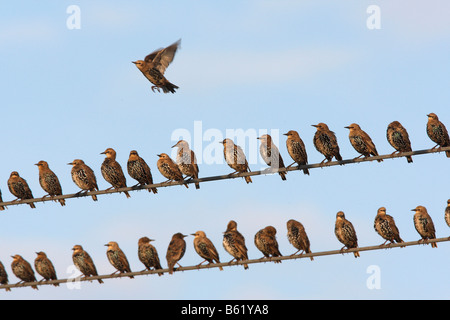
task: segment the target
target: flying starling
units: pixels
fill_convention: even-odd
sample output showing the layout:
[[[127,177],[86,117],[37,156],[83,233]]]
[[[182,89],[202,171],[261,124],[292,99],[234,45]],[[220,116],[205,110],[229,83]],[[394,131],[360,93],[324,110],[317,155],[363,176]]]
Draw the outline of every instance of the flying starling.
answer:
[[[358,124],[354,123],[344,128],[349,129],[349,139],[352,145],[357,152],[361,154],[361,155],[354,159],[357,159],[363,156],[366,158],[370,156],[370,155],[375,156],[379,155],[376,149],[375,145],[370,137],[366,132],[362,130]],[[377,161],[382,163],[383,159],[378,159]]]
[[[189,143],[184,140],[180,140],[171,148],[177,147],[178,149],[176,160],[176,162],[182,174],[194,179],[198,179],[199,170],[196,157],[194,152],[189,147]],[[196,189],[200,189],[200,185],[197,181],[195,184]]]
[[[268,226],[260,230],[255,234],[254,239],[255,246],[262,252],[265,258],[276,257],[281,257],[282,255],[279,250],[278,245],[276,238],[276,229],[272,226]],[[274,263],[281,263],[281,260],[275,260]]]
[[[138,185],[144,185],[153,184],[153,180],[150,168],[147,164],[144,159],[139,156],[137,151],[133,150],[130,153],[129,158],[127,164],[127,170],[130,176],[134,179],[138,181]],[[148,191],[157,194],[157,189],[155,188],[149,188]]]
[[[234,258],[230,262],[230,263],[234,260],[240,261],[243,260],[248,260],[247,248],[245,244],[245,239],[242,235],[237,229],[237,223],[232,219],[228,224],[225,233],[224,231],[223,244],[224,249]],[[248,265],[243,263],[244,269],[248,269]]]
[[[299,251],[303,251],[299,254],[307,253],[311,253],[310,246],[310,242],[304,227],[301,223],[292,219],[287,222],[287,236],[289,241],[297,250],[293,255],[297,254]],[[311,256],[310,259],[312,261],[315,259]]]
[[[121,166],[116,160],[116,154],[115,150],[111,148],[108,148],[103,152],[99,154],[105,154],[106,156],[101,166],[101,172],[105,180],[113,186],[107,189],[108,190],[112,188],[118,189],[127,187],[126,184],[126,179]],[[127,198],[130,198],[129,192],[125,191],[124,192]]]
[[[450,146],[450,140],[448,132],[444,124],[440,122],[437,115],[433,113],[431,113],[426,116],[428,116],[427,129],[427,133],[429,137],[436,145],[431,149],[434,149],[439,146],[439,148],[446,147]],[[446,151],[446,156],[450,158],[450,151]]]
[[[88,166],[84,162],[84,160],[76,159],[72,162],[67,164],[73,166],[71,170],[71,176],[74,183],[82,190],[77,193],[92,191],[99,191],[97,183],[96,177],[93,170]],[[96,195],[92,195],[92,200],[97,201],[98,200]]]
[[[0,260],[0,284],[3,285],[7,285],[8,283],[8,275],[4,266]],[[11,289],[9,288],[4,289],[7,291],[11,291]]]
[[[448,200],[447,201],[447,207],[445,209],[445,220],[448,226],[450,227],[450,199]]]
[[[338,211],[336,218],[335,229],[335,234],[337,238],[340,242],[344,244],[344,247],[340,249],[342,252],[345,248],[349,249],[358,247],[358,241],[356,233],[354,228],[351,222],[346,219],[344,214],[342,211]],[[354,251],[355,258],[360,256],[358,251]]]
[[[325,161],[330,162],[334,156],[338,162],[343,160],[340,154],[339,148],[336,137],[334,132],[330,131],[327,125],[323,123],[320,123],[316,125],[311,125],[317,129],[317,130],[314,136],[313,141],[315,148],[326,157],[320,164],[322,165]]]
[[[13,171],[10,176],[7,183],[8,183],[8,187],[10,191],[13,195],[17,197],[18,198],[12,201],[14,201],[28,199],[32,199],[34,198],[32,192],[29,187],[25,179],[24,179],[20,177],[18,172],[14,171]],[[30,208],[36,208],[33,202],[29,203]]]
[[[260,137],[256,138],[261,141],[260,152],[261,156],[267,165],[273,169],[277,170],[281,168],[284,169],[285,167],[283,159],[276,145],[274,144],[271,135],[265,134]],[[286,180],[286,176],[287,172],[280,171],[279,174],[281,176],[282,180]]]
[[[396,150],[393,154],[397,152],[412,152],[411,144],[408,133],[404,127],[397,121],[393,121],[388,125],[387,130],[387,139],[391,146]],[[412,156],[406,156],[408,164],[413,162]]]
[[[62,195],[62,190],[61,185],[58,178],[54,172],[50,169],[47,162],[42,160],[34,165],[37,165],[39,170],[39,182],[43,190],[48,193],[48,194],[43,197],[44,198],[47,196],[53,197],[55,196]],[[59,199],[61,206],[65,206],[65,199]]]
[[[157,166],[160,172],[164,177],[168,179],[168,183],[173,181],[184,182],[183,176],[179,168],[175,162],[165,153],[163,153],[158,155],[159,158],[157,162]],[[190,187],[186,184],[184,184],[186,188]]]
[[[123,252],[119,247],[117,242],[111,241],[107,244],[104,245],[107,246],[107,250],[106,254],[108,259],[111,264],[117,271],[112,274],[114,274],[118,272],[123,273],[127,273],[131,272],[131,271],[128,260]],[[135,278],[132,276],[128,276],[132,279]]]
[[[207,261],[210,264],[215,262],[220,263],[219,255],[214,245],[208,237],[207,239],[205,232],[201,231],[197,231],[197,232],[190,235],[195,236],[193,243],[194,244],[194,248],[198,255],[205,260],[201,262],[198,266],[202,264]],[[223,271],[223,267],[219,266],[219,270]]]
[[[436,239],[434,224],[432,220],[425,207],[421,206],[417,206],[417,208],[410,210],[415,212],[413,220],[414,220],[414,224],[415,228],[422,238],[422,242],[427,243],[429,239]],[[437,244],[435,242],[431,243],[432,248],[437,248]]]
[[[54,267],[52,263],[44,252],[36,252],[37,256],[37,257],[34,262],[35,268],[37,273],[43,277],[43,280],[47,281],[52,280],[57,280],[56,272]],[[58,282],[53,286],[59,286]]]
[[[11,268],[15,276],[21,280],[19,283],[26,282],[36,282],[35,274],[29,262],[28,262],[21,257],[23,256],[18,255],[14,255],[13,257],[12,255],[13,261],[11,265]],[[34,289],[38,290],[38,287],[35,285],[30,286]]]
[[[145,57],[144,61],[140,60],[132,61],[143,74],[153,85],[151,88],[154,93],[154,89],[156,89],[160,92],[160,87],[164,93],[175,93],[175,90],[180,88],[167,80],[164,76],[165,71],[174,58],[181,41],[181,39],[166,48],[161,48],[156,50]]]
[[[98,274],[95,266],[92,259],[88,253],[84,250],[83,249],[81,245],[76,245],[72,248],[73,252],[72,258],[74,263],[74,264],[86,278],[92,276],[98,276]],[[98,279],[99,284],[104,282],[100,279]]]
[[[374,223],[374,227],[376,231],[382,238],[386,240],[381,246],[385,245],[388,240],[391,243],[402,243],[404,242],[400,237],[399,231],[392,216],[386,214],[386,207],[380,207],[377,212]]]
[[[307,154],[305,146],[297,131],[291,130],[283,135],[287,136],[286,144],[288,152],[291,157],[294,161],[288,168],[292,166],[293,164],[297,163],[299,166],[308,164]],[[309,171],[308,168],[303,169],[303,173],[309,175]]]
[[[177,233],[175,234],[174,234],[168,247],[166,255],[167,265],[168,263],[169,274],[173,274],[175,264],[178,264],[181,268],[181,265],[177,261],[181,260],[185,253],[186,247],[186,243],[184,239],[187,235],[183,235],[182,233]]]
[[[230,174],[231,175],[237,173],[251,172],[247,161],[244,153],[241,147],[235,144],[232,140],[227,138],[222,141],[224,148],[224,157],[227,163],[231,168],[236,171]],[[245,180],[247,183],[252,183],[252,180],[250,176],[245,176]]]
[[[6,206],[0,206],[0,211],[2,211],[6,209]],[[1,190],[0,191],[0,202],[3,202]]]
[[[143,263],[147,270],[151,270],[152,267],[156,270],[162,269],[160,262],[158,253],[156,249],[150,242],[155,240],[145,237],[141,237],[138,242],[138,256],[139,260]],[[162,277],[163,273],[161,272],[157,274]]]

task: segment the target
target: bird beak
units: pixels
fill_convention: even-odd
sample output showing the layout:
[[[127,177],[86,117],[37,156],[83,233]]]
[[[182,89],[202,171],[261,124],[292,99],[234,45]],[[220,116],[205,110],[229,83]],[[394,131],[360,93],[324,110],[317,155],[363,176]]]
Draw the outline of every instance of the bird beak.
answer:
[[[189,235],[182,235],[183,237],[187,237]]]
[[[288,133],[284,133],[283,135],[288,136]]]
[[[134,61],[130,61],[134,64],[138,63],[135,61]]]
[[[194,233],[190,235],[195,236],[196,236],[196,233]]]
[[[415,212],[416,210],[417,209],[412,209],[410,210]]]
[[[38,163],[37,163],[33,165],[38,165]]]
[[[315,125],[311,125],[316,128],[319,126]]]
[[[161,157],[161,154],[157,154],[158,157]]]
[[[219,141],[220,144],[224,144],[224,142],[223,141]]]
[[[256,139],[260,140],[261,137],[257,137]]]
[[[107,152],[103,151],[105,152],[101,152],[100,154],[105,154]]]
[[[174,145],[170,148],[173,148],[177,146],[178,144],[178,143]]]
[[[347,127],[343,127],[349,129],[352,127],[349,126],[345,126]]]
[[[72,161],[71,163],[67,163],[67,165],[73,165]]]

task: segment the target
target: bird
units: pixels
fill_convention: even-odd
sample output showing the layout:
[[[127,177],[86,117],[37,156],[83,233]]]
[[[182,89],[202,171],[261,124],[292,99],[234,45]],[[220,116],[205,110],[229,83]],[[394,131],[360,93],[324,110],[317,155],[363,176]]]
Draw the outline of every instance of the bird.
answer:
[[[311,125],[317,129],[317,130],[314,136],[313,141],[314,145],[318,152],[322,153],[326,158],[319,164],[322,165],[327,159],[327,163],[331,161],[334,156],[337,161],[342,161],[342,156],[341,158],[340,152],[335,133],[330,130],[327,125],[323,123],[320,123],[316,125]]]
[[[141,237],[138,241],[138,256],[139,260],[143,263],[147,270],[151,270],[152,267],[156,270],[162,269],[158,253],[156,249],[150,242],[155,240],[146,237]],[[164,274],[160,271],[157,275],[161,276]]]
[[[164,93],[175,93],[179,87],[170,82],[166,79],[164,75],[165,71],[169,65],[173,60],[181,42],[181,39],[167,47],[158,49],[149,54],[142,60],[132,61],[136,66],[143,74],[153,85],[151,88],[154,93],[155,88],[159,93],[161,88]]]
[[[26,181],[26,180],[19,176],[19,174],[17,171],[13,171],[10,175],[10,177],[7,182],[8,186],[9,189],[12,194],[18,198],[12,201],[29,199],[33,199],[34,198],[32,192],[29,187]],[[33,202],[29,203],[28,203],[31,208],[36,208]]]
[[[184,182],[183,176],[179,168],[175,162],[165,153],[164,153],[157,155],[159,158],[157,162],[157,165],[158,169],[163,176],[168,179],[167,183],[174,181],[180,182]],[[184,183],[185,187],[188,188],[190,187],[188,185]]]
[[[8,275],[4,266],[2,262],[0,260],[0,284],[3,285],[7,285],[8,283]],[[9,288],[5,288],[6,291],[11,291],[11,289]]]
[[[305,146],[303,141],[300,137],[297,131],[291,130],[283,135],[287,135],[286,145],[288,152],[290,156],[295,162],[288,166],[289,168],[296,163],[300,166],[308,164],[307,154]],[[309,175],[309,169],[304,167],[303,172],[305,175]]]
[[[346,248],[349,249],[358,247],[358,241],[356,233],[352,223],[345,218],[345,214],[341,211],[339,211],[336,216],[335,230],[335,234],[337,238],[340,242],[344,244],[344,248],[341,248],[341,253],[345,247]],[[353,251],[355,258],[360,256],[358,251]]]
[[[279,250],[278,243],[276,239],[276,229],[272,226],[267,226],[256,233],[254,237],[254,241],[255,245],[263,254],[264,258],[277,257],[281,257],[282,255]],[[281,263],[281,260],[275,260],[274,263]]]
[[[374,222],[374,229],[382,238],[386,240],[381,246],[385,245],[388,240],[391,243],[402,243],[404,242],[401,238],[393,217],[387,214],[386,213],[386,207],[380,207],[377,212]]]
[[[412,152],[411,144],[408,133],[405,128],[401,124],[401,123],[397,121],[393,121],[388,125],[387,130],[387,139],[390,145],[396,150],[391,154],[395,154],[397,152]],[[412,163],[413,161],[412,156],[406,156],[407,162]]]
[[[6,209],[8,207],[4,206],[0,206],[0,211],[2,211]],[[1,190],[0,191],[0,202],[3,202]]]
[[[420,205],[415,208],[410,210],[415,212],[413,219],[415,228],[422,238],[420,242],[428,243],[428,239],[436,239],[434,224],[432,220],[425,207]],[[437,244],[434,242],[431,243],[432,248],[437,248]]]
[[[57,277],[56,272],[54,266],[50,260],[44,252],[40,251],[41,252],[36,252],[37,256],[34,262],[35,268],[37,273],[43,277],[43,280],[49,281],[50,280],[57,280]],[[58,285],[60,284],[57,283],[53,284],[55,287],[60,286]]]
[[[85,251],[81,245],[76,245],[72,248],[73,252],[72,258],[74,263],[74,264],[86,278],[92,276],[98,276],[97,270],[93,261],[89,254]],[[98,283],[103,283],[102,279],[98,279]]]
[[[93,170],[88,166],[84,162],[84,161],[79,159],[75,159],[70,163],[67,164],[73,166],[71,170],[71,175],[73,182],[82,190],[76,194],[78,194],[84,191],[86,192],[91,191],[99,191],[95,174]],[[98,200],[96,195],[92,195],[92,200],[97,201]]]
[[[190,235],[195,236],[193,243],[194,244],[194,248],[198,255],[205,260],[201,262],[198,266],[202,265],[206,260],[210,264],[215,262],[220,263],[219,255],[214,245],[210,239],[206,235],[204,231],[198,231]],[[223,271],[223,269],[220,265],[218,270]]]
[[[251,172],[247,161],[244,153],[241,147],[235,144],[231,139],[227,138],[220,142],[224,147],[224,156],[225,160],[230,167],[236,171],[230,174],[231,175],[237,173]],[[252,182],[251,176],[245,176],[245,180],[247,184]]]
[[[144,185],[153,184],[153,180],[150,168],[143,158],[141,158],[136,150],[132,150],[130,153],[129,158],[127,162],[127,170],[129,175],[134,179],[138,181],[138,185]],[[157,194],[157,188],[149,188],[148,191]]]
[[[358,124],[353,123],[345,128],[349,129],[349,139],[353,147],[357,152],[361,154],[361,155],[354,159],[357,159],[363,156],[366,158],[371,156],[379,156],[378,152],[375,145],[370,137],[366,132],[362,130]],[[382,159],[378,159],[377,162],[382,162]]]
[[[13,259],[11,266],[11,268],[15,276],[20,279],[19,283],[26,282],[36,282],[35,274],[29,262],[24,259],[21,255],[15,254],[17,255],[11,256]],[[31,287],[36,290],[38,290],[38,287],[36,285],[32,285]]]
[[[445,220],[448,226],[450,227],[450,199],[447,200],[447,205],[445,209]]]
[[[42,188],[48,194],[43,197],[44,198],[48,196],[52,197],[62,195],[62,190],[61,185],[58,178],[54,172],[50,169],[48,163],[42,160],[35,164],[38,168],[39,172],[39,182]],[[61,206],[65,206],[65,199],[59,199]]]
[[[194,151],[191,150],[187,141],[183,140],[179,140],[172,148],[177,147],[178,149],[177,153],[176,162],[182,174],[186,175],[192,179],[198,179],[199,169]],[[196,189],[200,189],[200,184],[197,182],[195,182]]]
[[[282,169],[286,168],[282,157],[277,146],[273,142],[272,136],[265,134],[257,138],[257,139],[261,141],[260,148],[260,152],[261,156],[267,165],[276,170]],[[280,176],[283,181],[287,180],[286,177],[287,171],[279,171]]]
[[[108,260],[111,264],[113,267],[117,269],[118,270],[112,274],[114,274],[118,272],[123,273],[127,273],[132,272],[130,268],[130,266],[125,254],[124,253],[120,248],[117,242],[111,241],[104,245],[108,247],[106,252]],[[129,276],[129,278],[133,279],[134,277],[133,276]]]
[[[113,186],[105,190],[109,190],[112,188],[118,189],[127,187],[126,183],[126,179],[121,166],[116,160],[116,151],[112,148],[108,148],[104,151],[99,154],[105,154],[106,156],[101,166],[101,171],[102,175],[106,181]],[[127,198],[130,198],[129,192],[123,191]]]
[[[237,224],[234,220],[230,220],[228,224],[223,236],[223,241],[222,243],[224,248],[233,258],[230,263],[234,260],[240,261],[244,260],[248,260],[248,250],[245,244],[245,239],[241,233],[237,229]],[[248,264],[244,263],[243,265],[245,270],[249,269],[248,268]]]
[[[187,235],[183,235],[182,233],[175,233],[172,237],[172,238],[169,244],[166,255],[167,265],[168,263],[169,274],[173,274],[175,264],[178,264],[181,268],[181,265],[177,261],[181,260],[185,253],[186,249],[186,243],[184,239]]]
[[[428,117],[427,128],[427,133],[429,137],[436,145],[431,149],[434,149],[439,146],[439,148],[446,147],[450,146],[450,138],[447,130],[445,126],[439,119],[437,115],[433,113],[431,113],[427,115]],[[446,151],[446,156],[450,158],[450,151]]]
[[[291,218],[287,223],[287,236],[289,241],[297,250],[293,255],[297,254],[300,251],[302,251],[301,254],[306,253],[312,253],[310,249],[310,242],[304,227],[303,224]],[[312,261],[315,259],[311,256],[310,259]]]

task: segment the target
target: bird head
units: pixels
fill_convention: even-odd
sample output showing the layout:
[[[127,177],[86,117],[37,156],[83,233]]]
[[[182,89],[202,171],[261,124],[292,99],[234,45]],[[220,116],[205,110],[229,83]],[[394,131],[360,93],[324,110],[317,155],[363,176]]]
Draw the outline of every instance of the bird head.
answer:
[[[44,168],[48,168],[48,163],[45,161],[42,160],[40,161],[34,165],[38,166],[39,169]]]
[[[76,166],[77,165],[84,164],[84,161],[79,159],[77,159],[73,160],[70,164],[69,162],[68,165]]]
[[[110,158],[115,159],[116,155],[116,153],[114,149],[112,148],[107,148],[105,151],[100,153],[101,154],[105,154],[106,156],[106,158]]]

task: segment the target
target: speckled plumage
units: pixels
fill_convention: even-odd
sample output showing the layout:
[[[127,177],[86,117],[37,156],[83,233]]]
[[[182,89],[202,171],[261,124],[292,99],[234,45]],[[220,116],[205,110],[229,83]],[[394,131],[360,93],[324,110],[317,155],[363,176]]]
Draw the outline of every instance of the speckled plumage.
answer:
[[[127,187],[126,183],[126,179],[121,166],[116,160],[116,154],[115,150],[111,148],[107,148],[104,152],[100,153],[106,155],[106,156],[101,166],[101,171],[102,175],[106,181],[113,186],[107,189],[113,188],[118,189]],[[130,198],[129,192],[123,191],[127,198]]]
[[[88,166],[84,162],[84,161],[79,159],[75,159],[70,163],[67,164],[73,166],[71,170],[71,176],[73,181],[82,191],[99,191],[97,183],[96,177],[93,170]],[[92,200],[97,201],[98,200],[96,195],[92,195]]]
[[[162,269],[158,253],[156,249],[150,242],[155,240],[146,237],[141,237],[138,242],[138,256],[139,260],[143,263],[147,270],[151,270],[153,268],[156,270]],[[162,277],[163,273],[161,272],[157,274]]]
[[[325,161],[330,162],[334,156],[337,161],[342,161],[342,156],[341,158],[340,152],[335,133],[330,130],[327,125],[323,123],[320,123],[316,125],[311,125],[317,129],[317,130],[313,138],[314,145],[318,152],[322,153],[326,157],[321,163],[322,165]]]
[[[10,176],[7,183],[8,185],[9,191],[18,198],[17,199],[13,201],[19,200],[32,199],[34,198],[32,192],[27,183],[26,180],[19,176],[19,172],[13,171]],[[30,208],[36,208],[33,202],[29,203]]]
[[[56,272],[54,266],[50,260],[44,252],[36,252],[37,256],[34,262],[36,272],[44,278],[42,279],[46,281],[53,280],[57,280],[57,277]],[[59,286],[59,284],[55,283],[57,284],[52,284],[55,286]]]
[[[282,255],[279,250],[279,246],[276,237],[276,229],[272,226],[268,226],[263,229],[259,230],[254,237],[254,242],[257,249],[263,253],[264,257],[268,258],[271,257],[281,257]],[[274,263],[281,263],[281,260],[275,260]]]
[[[127,164],[127,169],[128,173],[133,179],[137,180],[139,185],[144,185],[153,184],[153,180],[150,168],[143,158],[141,158],[136,150],[131,150]],[[148,191],[157,194],[157,189],[155,188],[149,188]]]
[[[8,275],[4,266],[0,260],[0,284],[3,285],[7,285],[9,283],[8,280]],[[7,291],[11,291],[11,289],[9,288],[4,289]]]
[[[266,134],[258,138],[261,142],[260,147],[260,152],[261,156],[267,165],[273,169],[277,170],[281,168],[285,168],[285,164],[277,146],[275,145],[271,136]],[[287,172],[278,172],[282,180],[286,180],[286,176]]]
[[[246,157],[241,147],[235,144],[232,140],[227,138],[222,141],[224,148],[224,156],[225,160],[230,167],[236,171],[231,174],[238,173],[251,172]],[[243,177],[247,183],[252,183],[252,180],[250,176]]]
[[[404,127],[397,121],[393,121],[388,125],[387,130],[387,139],[390,145],[396,150],[393,154],[397,152],[411,152],[412,150],[411,144],[408,133]],[[406,156],[407,162],[412,163],[413,161],[412,156]]]
[[[436,234],[434,224],[431,217],[428,213],[426,208],[423,206],[417,206],[416,208],[411,210],[411,211],[415,212],[413,219],[415,228],[422,238],[424,243],[428,243],[428,239],[436,239]],[[432,248],[437,248],[437,244],[435,242],[431,243]]]
[[[35,274],[32,268],[30,263],[24,259],[19,255],[15,255],[11,257],[13,258],[13,260],[11,266],[11,268],[15,276],[21,280],[19,283],[24,282],[36,282]],[[34,289],[38,290],[38,287],[35,285],[30,286]]]
[[[178,233],[174,234],[168,247],[166,255],[167,265],[168,263],[169,274],[173,274],[175,264],[179,265],[178,261],[182,259],[185,253],[186,249],[186,243],[184,239],[186,236],[181,233]]]
[[[194,151],[189,148],[189,144],[184,140],[180,140],[171,148],[178,147],[177,153],[176,162],[181,172],[185,175],[194,179],[198,179],[199,169]],[[195,184],[196,189],[200,189],[200,185],[197,181]]]
[[[436,145],[433,149],[437,147],[446,147],[450,146],[450,138],[447,130],[445,126],[439,119],[437,115],[433,113],[431,113],[426,116],[428,116],[427,129],[427,133],[429,137]],[[446,151],[446,156],[450,158],[450,151]]]
[[[297,250],[293,255],[297,254],[299,251],[303,251],[300,253],[311,253],[310,246],[310,242],[304,227],[303,224],[295,220],[292,219],[287,222],[287,236],[289,241]],[[310,259],[312,261],[315,259],[311,256]]]
[[[81,245],[76,245],[72,248],[73,252],[72,258],[74,263],[74,264],[86,278],[92,276],[98,276],[97,270],[93,261],[89,254],[83,249]],[[104,282],[100,279],[98,279],[99,284]]]
[[[127,273],[131,272],[130,266],[125,254],[124,253],[120,248],[117,242],[111,241],[107,244],[104,245],[108,247],[107,248],[106,254],[109,262],[117,271],[112,274],[114,274],[118,272],[123,273]],[[134,276],[128,276],[133,280]]]
[[[245,244],[245,239],[241,233],[237,229],[237,224],[233,219],[228,224],[225,232],[223,238],[223,248],[234,258],[230,262],[236,259],[237,261],[248,260],[248,253],[247,255],[248,250]],[[244,269],[248,269],[248,265],[243,263]]]
[[[447,205],[445,209],[445,220],[448,226],[450,227],[450,199],[448,200],[447,201]]]
[[[197,232],[191,235],[195,236],[193,243],[194,248],[198,255],[205,260],[198,265],[200,265],[206,261],[211,264],[215,262],[220,263],[219,255],[214,245],[210,239],[206,236],[205,232],[201,231],[197,231]],[[222,271],[224,269],[221,267],[218,268]]]
[[[382,207],[378,209],[377,214],[374,221],[374,229],[382,238],[386,240],[382,245],[385,245],[388,240],[391,243],[401,243],[405,242],[401,239],[399,231],[392,216],[386,214],[386,207]]]
[[[178,182],[182,182],[184,181],[183,176],[179,168],[175,162],[165,153],[163,153],[158,155],[159,159],[158,158],[157,165],[158,169],[163,176],[169,180],[167,182],[177,181]],[[183,185],[187,188],[189,188],[190,187],[186,184]]]
[[[300,137],[297,131],[293,130],[288,131],[290,132],[283,134],[287,136],[286,145],[288,152],[290,156],[295,162],[287,167],[291,167],[296,162],[299,166],[308,164],[308,159],[306,149],[303,141]],[[309,175],[308,167],[302,170],[304,174]]]
[[[58,178],[54,172],[50,169],[48,163],[42,160],[34,165],[37,165],[39,170],[39,182],[43,190],[48,193],[44,197],[48,196],[52,197],[62,195],[62,190],[61,185]],[[65,199],[59,199],[60,206],[65,206]]]
[[[356,151],[361,154],[358,158],[362,156],[366,157],[375,156],[379,155],[374,143],[370,137],[366,132],[362,130],[358,124],[354,123],[344,128],[349,129],[349,139],[351,144]],[[382,162],[382,159],[378,159],[377,162]]]
[[[337,238],[344,246],[341,251],[345,248],[349,249],[358,247],[358,241],[357,237],[356,232],[351,222],[346,219],[344,213],[341,211],[339,211],[336,216],[335,230],[335,234]],[[355,258],[360,256],[358,251],[355,251],[354,254]]]

